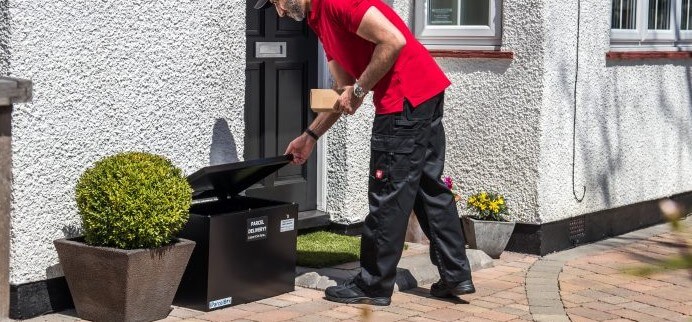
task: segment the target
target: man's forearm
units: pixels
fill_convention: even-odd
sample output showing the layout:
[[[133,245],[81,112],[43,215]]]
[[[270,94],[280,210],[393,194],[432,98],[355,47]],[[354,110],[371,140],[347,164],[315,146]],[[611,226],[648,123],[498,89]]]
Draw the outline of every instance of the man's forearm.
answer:
[[[375,48],[370,62],[361,76],[358,80],[360,86],[369,90],[373,88],[385,74],[389,71],[396,61],[400,53],[401,47],[393,44],[385,43],[379,43]]]
[[[319,136],[323,136],[340,117],[342,115],[339,113],[335,113],[321,112],[313,121],[309,127],[309,129]]]

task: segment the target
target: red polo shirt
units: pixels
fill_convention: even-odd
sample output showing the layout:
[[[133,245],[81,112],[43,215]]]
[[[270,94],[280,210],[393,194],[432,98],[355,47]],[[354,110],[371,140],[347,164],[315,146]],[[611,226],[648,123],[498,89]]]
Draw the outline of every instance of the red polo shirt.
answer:
[[[424,46],[419,43],[399,16],[386,4],[380,0],[311,0],[311,6],[307,21],[308,25],[313,29],[322,43],[329,61],[334,60],[348,73],[357,80],[365,70],[371,59],[376,44],[374,44],[356,34],[358,28],[364,15],[369,8],[375,6],[405,36],[406,43],[393,67],[373,88],[374,94],[373,98],[377,115],[402,112],[404,99],[408,99],[414,107],[442,92],[442,91],[451,84]]]

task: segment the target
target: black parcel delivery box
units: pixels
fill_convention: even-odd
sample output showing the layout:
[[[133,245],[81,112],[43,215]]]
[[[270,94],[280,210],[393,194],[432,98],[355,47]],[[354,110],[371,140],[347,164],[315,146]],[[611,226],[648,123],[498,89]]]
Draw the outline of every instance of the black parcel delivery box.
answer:
[[[207,311],[259,300],[293,291],[294,287],[296,259],[296,226],[298,204],[242,196],[238,194],[292,161],[291,155],[270,158],[211,166],[199,170],[187,178],[194,191],[189,221],[178,236],[197,242],[180,284],[175,301],[176,305]]]

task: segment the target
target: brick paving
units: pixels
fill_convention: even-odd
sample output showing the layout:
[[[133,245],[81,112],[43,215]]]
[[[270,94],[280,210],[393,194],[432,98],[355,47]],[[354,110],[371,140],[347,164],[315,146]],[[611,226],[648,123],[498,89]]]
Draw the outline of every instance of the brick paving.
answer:
[[[202,312],[176,307],[165,321],[210,322],[241,321],[488,321],[692,321],[692,272],[682,270],[656,274],[648,277],[637,277],[623,273],[623,269],[660,259],[680,251],[677,241],[664,224],[615,238],[542,257],[508,252],[503,253],[500,259],[494,261],[494,267],[477,271],[473,274],[477,292],[457,299],[439,299],[429,296],[429,284],[394,294],[391,305],[386,307],[373,307],[365,305],[343,305],[323,300],[323,291],[297,287],[294,292],[256,302],[210,312]],[[28,321],[79,321],[72,310],[36,318]]]
[[[599,321],[621,319],[643,321],[692,321],[692,289],[692,272],[683,270],[655,274],[646,278],[632,276],[624,273],[623,269],[639,266],[659,258],[675,254],[680,251],[675,237],[670,233],[664,233],[627,246],[619,247],[589,256],[567,261],[559,278],[559,283],[570,287],[561,288],[560,294],[564,302],[570,302],[576,305],[564,308],[572,321]],[[622,294],[622,289],[629,291]],[[579,284],[582,287],[571,287]]]

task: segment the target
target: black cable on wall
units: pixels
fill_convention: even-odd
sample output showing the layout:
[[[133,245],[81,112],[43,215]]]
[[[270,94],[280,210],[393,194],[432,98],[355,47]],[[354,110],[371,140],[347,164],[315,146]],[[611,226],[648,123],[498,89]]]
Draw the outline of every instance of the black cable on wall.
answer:
[[[578,10],[577,15],[577,27],[576,50],[575,79],[574,85],[574,89],[573,122],[573,139],[572,146],[573,150],[572,161],[572,185],[574,198],[580,203],[584,198],[586,189],[584,185],[581,198],[577,196],[577,192],[575,188],[575,177],[576,143],[576,134],[577,100],[577,91],[579,68],[579,55],[580,33],[580,26],[581,0],[577,1]]]

